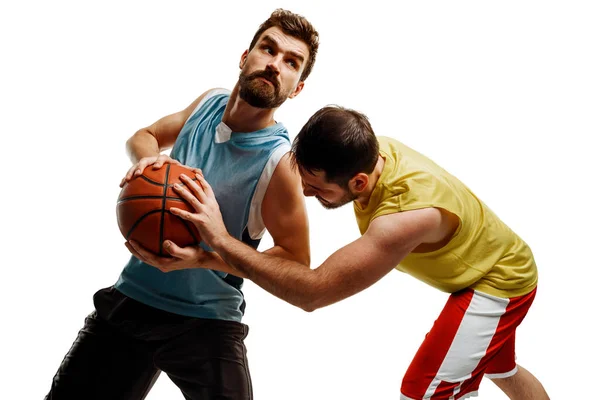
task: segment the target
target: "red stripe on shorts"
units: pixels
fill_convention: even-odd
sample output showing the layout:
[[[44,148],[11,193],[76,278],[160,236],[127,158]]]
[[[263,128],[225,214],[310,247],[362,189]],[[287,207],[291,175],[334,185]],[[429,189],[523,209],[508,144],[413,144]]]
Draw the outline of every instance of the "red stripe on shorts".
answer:
[[[426,339],[429,343],[428,347],[421,346],[414,357],[421,361],[418,365],[411,363],[404,377],[416,377],[414,381],[403,380],[401,391],[405,393],[405,387],[410,387],[414,391],[424,394],[435,377],[452,343],[473,296],[474,292],[469,290],[469,293],[460,292],[452,295],[438,318],[434,323],[434,327],[441,324],[446,328],[443,330],[434,328],[426,335]],[[425,376],[415,373],[418,371],[427,371]],[[456,307],[455,302],[459,302],[460,306]],[[439,331],[440,335],[436,335]],[[452,332],[455,334],[448,334]]]

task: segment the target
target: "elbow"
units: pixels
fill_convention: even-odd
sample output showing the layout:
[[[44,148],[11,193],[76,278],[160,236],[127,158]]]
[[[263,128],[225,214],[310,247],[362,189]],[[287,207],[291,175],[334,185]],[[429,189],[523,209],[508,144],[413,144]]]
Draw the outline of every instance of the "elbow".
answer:
[[[137,163],[139,160],[136,154],[136,147],[138,146],[140,139],[140,134],[141,130],[139,131],[138,131],[127,140],[125,144],[125,151],[132,163]]]
[[[300,308],[306,312],[310,313],[318,309],[326,306],[327,305],[322,299],[322,298],[314,294],[305,297],[299,306]]]
[[[131,136],[129,138],[126,142],[126,147],[129,148],[133,147],[141,138],[145,138],[148,133],[149,135],[147,128],[142,128],[137,131]]]
[[[311,313],[317,309],[318,308],[312,305],[306,304],[304,304],[300,306],[301,309],[306,312]]]
[[[148,147],[148,146],[157,152],[159,152],[163,150],[158,139],[158,137],[147,128],[142,128],[136,132],[127,140],[125,144],[126,152],[135,163],[137,160],[134,161],[134,157],[136,149],[141,146],[144,147]]]
[[[303,310],[307,312],[313,312],[319,309],[327,306],[335,302],[331,300],[335,297],[336,290],[334,286],[325,282],[327,281],[318,276],[319,270],[317,269],[312,270],[314,279],[308,284],[304,286],[303,295],[298,306]]]
[[[126,153],[128,156],[130,155],[132,151],[131,150],[133,146],[133,143],[135,135],[133,136],[132,136],[126,141],[125,145],[125,149]]]

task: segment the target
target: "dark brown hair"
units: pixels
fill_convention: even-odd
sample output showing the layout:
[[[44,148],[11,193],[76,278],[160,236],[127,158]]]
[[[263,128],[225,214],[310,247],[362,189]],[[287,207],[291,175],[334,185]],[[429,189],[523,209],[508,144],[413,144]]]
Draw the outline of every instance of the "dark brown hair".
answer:
[[[327,181],[335,183],[346,189],[350,179],[360,172],[371,173],[375,168],[379,155],[379,144],[367,117],[360,112],[334,105],[325,107],[316,112],[304,125],[295,139],[292,147],[293,161],[296,165],[309,172],[323,171]]]
[[[267,20],[262,23],[252,39],[249,50],[253,49],[263,32],[272,27],[279,27],[285,33],[306,43],[309,49],[309,56],[301,76],[300,80],[303,81],[308,77],[312,70],[318,49],[319,43],[319,38],[318,33],[308,20],[302,16],[283,9],[276,9]]]

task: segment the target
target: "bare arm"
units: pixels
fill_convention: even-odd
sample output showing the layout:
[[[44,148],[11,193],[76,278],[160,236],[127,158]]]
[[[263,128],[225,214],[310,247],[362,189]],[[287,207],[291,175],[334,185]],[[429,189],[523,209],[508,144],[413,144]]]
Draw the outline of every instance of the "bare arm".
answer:
[[[226,237],[215,242],[214,248],[227,263],[246,274],[252,281],[271,293],[307,311],[311,311],[329,305],[353,295],[371,286],[395,267],[404,257],[441,227],[442,216],[438,209],[430,208],[382,216],[375,219],[362,237],[335,252],[321,265],[314,269],[305,269],[299,264],[253,252]]]
[[[308,221],[300,177],[296,170],[290,164],[291,153],[287,153],[280,161],[271,179],[262,204],[262,216],[266,227],[273,239],[274,246],[264,252],[271,259],[278,259],[296,262],[299,267],[309,271],[310,261],[310,247]],[[276,275],[275,282],[285,278],[286,271],[275,270],[271,272]],[[249,277],[246,271],[229,266],[225,268],[232,269],[233,274],[240,274],[245,277]],[[232,239],[239,245],[247,247],[242,243]],[[264,284],[269,285],[265,280]]]
[[[179,134],[185,123],[197,105],[206,95],[208,91],[201,95],[183,110],[166,116],[160,119],[149,126],[139,130],[126,141],[126,150],[130,159],[134,164],[144,157],[158,156],[160,152],[173,146]]]
[[[201,95],[188,106],[184,110],[171,114],[160,119],[149,126],[139,130],[126,141],[126,152],[133,164],[121,182],[121,187],[134,176],[141,174],[144,169],[151,164],[154,164],[154,168],[159,168],[166,162],[176,162],[167,156],[161,156],[160,152],[172,147],[185,123],[193,111],[199,103],[206,95],[208,91]]]
[[[273,238],[274,246],[270,249],[264,253],[296,261],[308,267],[310,263],[310,252],[308,220],[300,177],[290,163],[291,154],[287,153],[280,161],[271,179],[262,204],[262,216],[265,226]]]
[[[186,183],[195,196],[190,198],[190,193],[184,194],[193,205],[197,212],[193,214],[185,212],[177,213],[185,219],[193,220],[204,239],[220,256],[229,265],[271,293],[292,304],[309,311],[332,304],[361,291],[373,284],[395,267],[405,256],[422,243],[437,243],[448,235],[453,228],[441,210],[433,208],[402,212],[383,216],[376,218],[362,237],[337,251],[320,266],[314,269],[308,269],[301,263],[268,254],[261,254],[229,236],[223,224],[218,205],[210,185],[198,174],[199,186],[187,178]]]
[[[310,259],[308,224],[304,200],[301,189],[300,178],[289,162],[290,155],[286,154],[280,161],[271,178],[262,203],[262,216],[265,226],[273,238],[274,246],[264,252],[278,258],[295,261],[308,270]],[[182,248],[167,240],[165,248],[172,258],[159,257],[144,250],[134,243],[125,244],[135,256],[165,272],[181,269],[196,268],[203,268],[217,270],[247,278],[244,272],[230,266],[215,252],[209,253],[196,246],[190,246]],[[193,207],[197,200],[190,191],[180,188],[179,192]],[[195,214],[187,213],[172,207],[172,212],[194,222]],[[254,252],[255,250],[232,238],[237,243]]]

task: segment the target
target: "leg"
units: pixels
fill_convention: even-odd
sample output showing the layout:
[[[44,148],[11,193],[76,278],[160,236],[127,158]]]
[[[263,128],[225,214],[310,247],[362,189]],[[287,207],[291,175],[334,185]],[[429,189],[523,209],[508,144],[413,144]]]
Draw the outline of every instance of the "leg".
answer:
[[[54,378],[46,400],[81,399],[102,399],[137,400],[144,399],[157,378],[160,372],[153,364],[152,351],[143,341],[135,339],[117,327],[113,320],[115,315],[130,319],[133,315],[128,310],[128,299],[113,289],[109,288],[98,291],[94,296],[95,311],[87,317],[84,324],[71,348],[63,360]]]
[[[238,322],[217,320],[198,319],[194,327],[182,335],[176,337],[157,350],[155,356],[156,366],[168,374],[169,378],[179,387],[187,400],[252,400],[252,389],[246,354],[246,349],[243,341],[248,332],[247,326]]]
[[[491,379],[511,400],[549,400],[549,397],[544,388],[534,375],[521,366],[517,366],[517,372],[510,377]]]
[[[422,344],[408,369],[403,381],[401,391],[401,399],[460,399],[477,394],[479,384],[485,373],[491,378],[503,378],[515,373],[514,343],[515,330],[524,317],[535,296],[535,292],[512,299],[504,299],[471,290],[465,290],[451,295],[446,305]]]
[[[140,344],[123,336],[98,317],[95,312],[86,318],[84,327],[80,331],[74,343],[62,362],[52,382],[51,388],[45,400],[80,399],[116,399],[139,400],[144,398],[158,376],[159,372],[153,365],[151,357]]]
[[[493,321],[486,324],[486,321],[474,321],[477,311],[473,309],[473,303],[477,303],[474,291],[466,290],[451,295],[442,311],[414,357],[403,379],[401,389],[401,400],[408,399],[441,399],[460,398],[464,395],[477,390],[479,383],[482,378],[482,373],[474,373],[481,357],[477,355],[488,346],[491,337],[477,334],[477,325],[493,325]],[[467,385],[463,385],[468,379]]]

